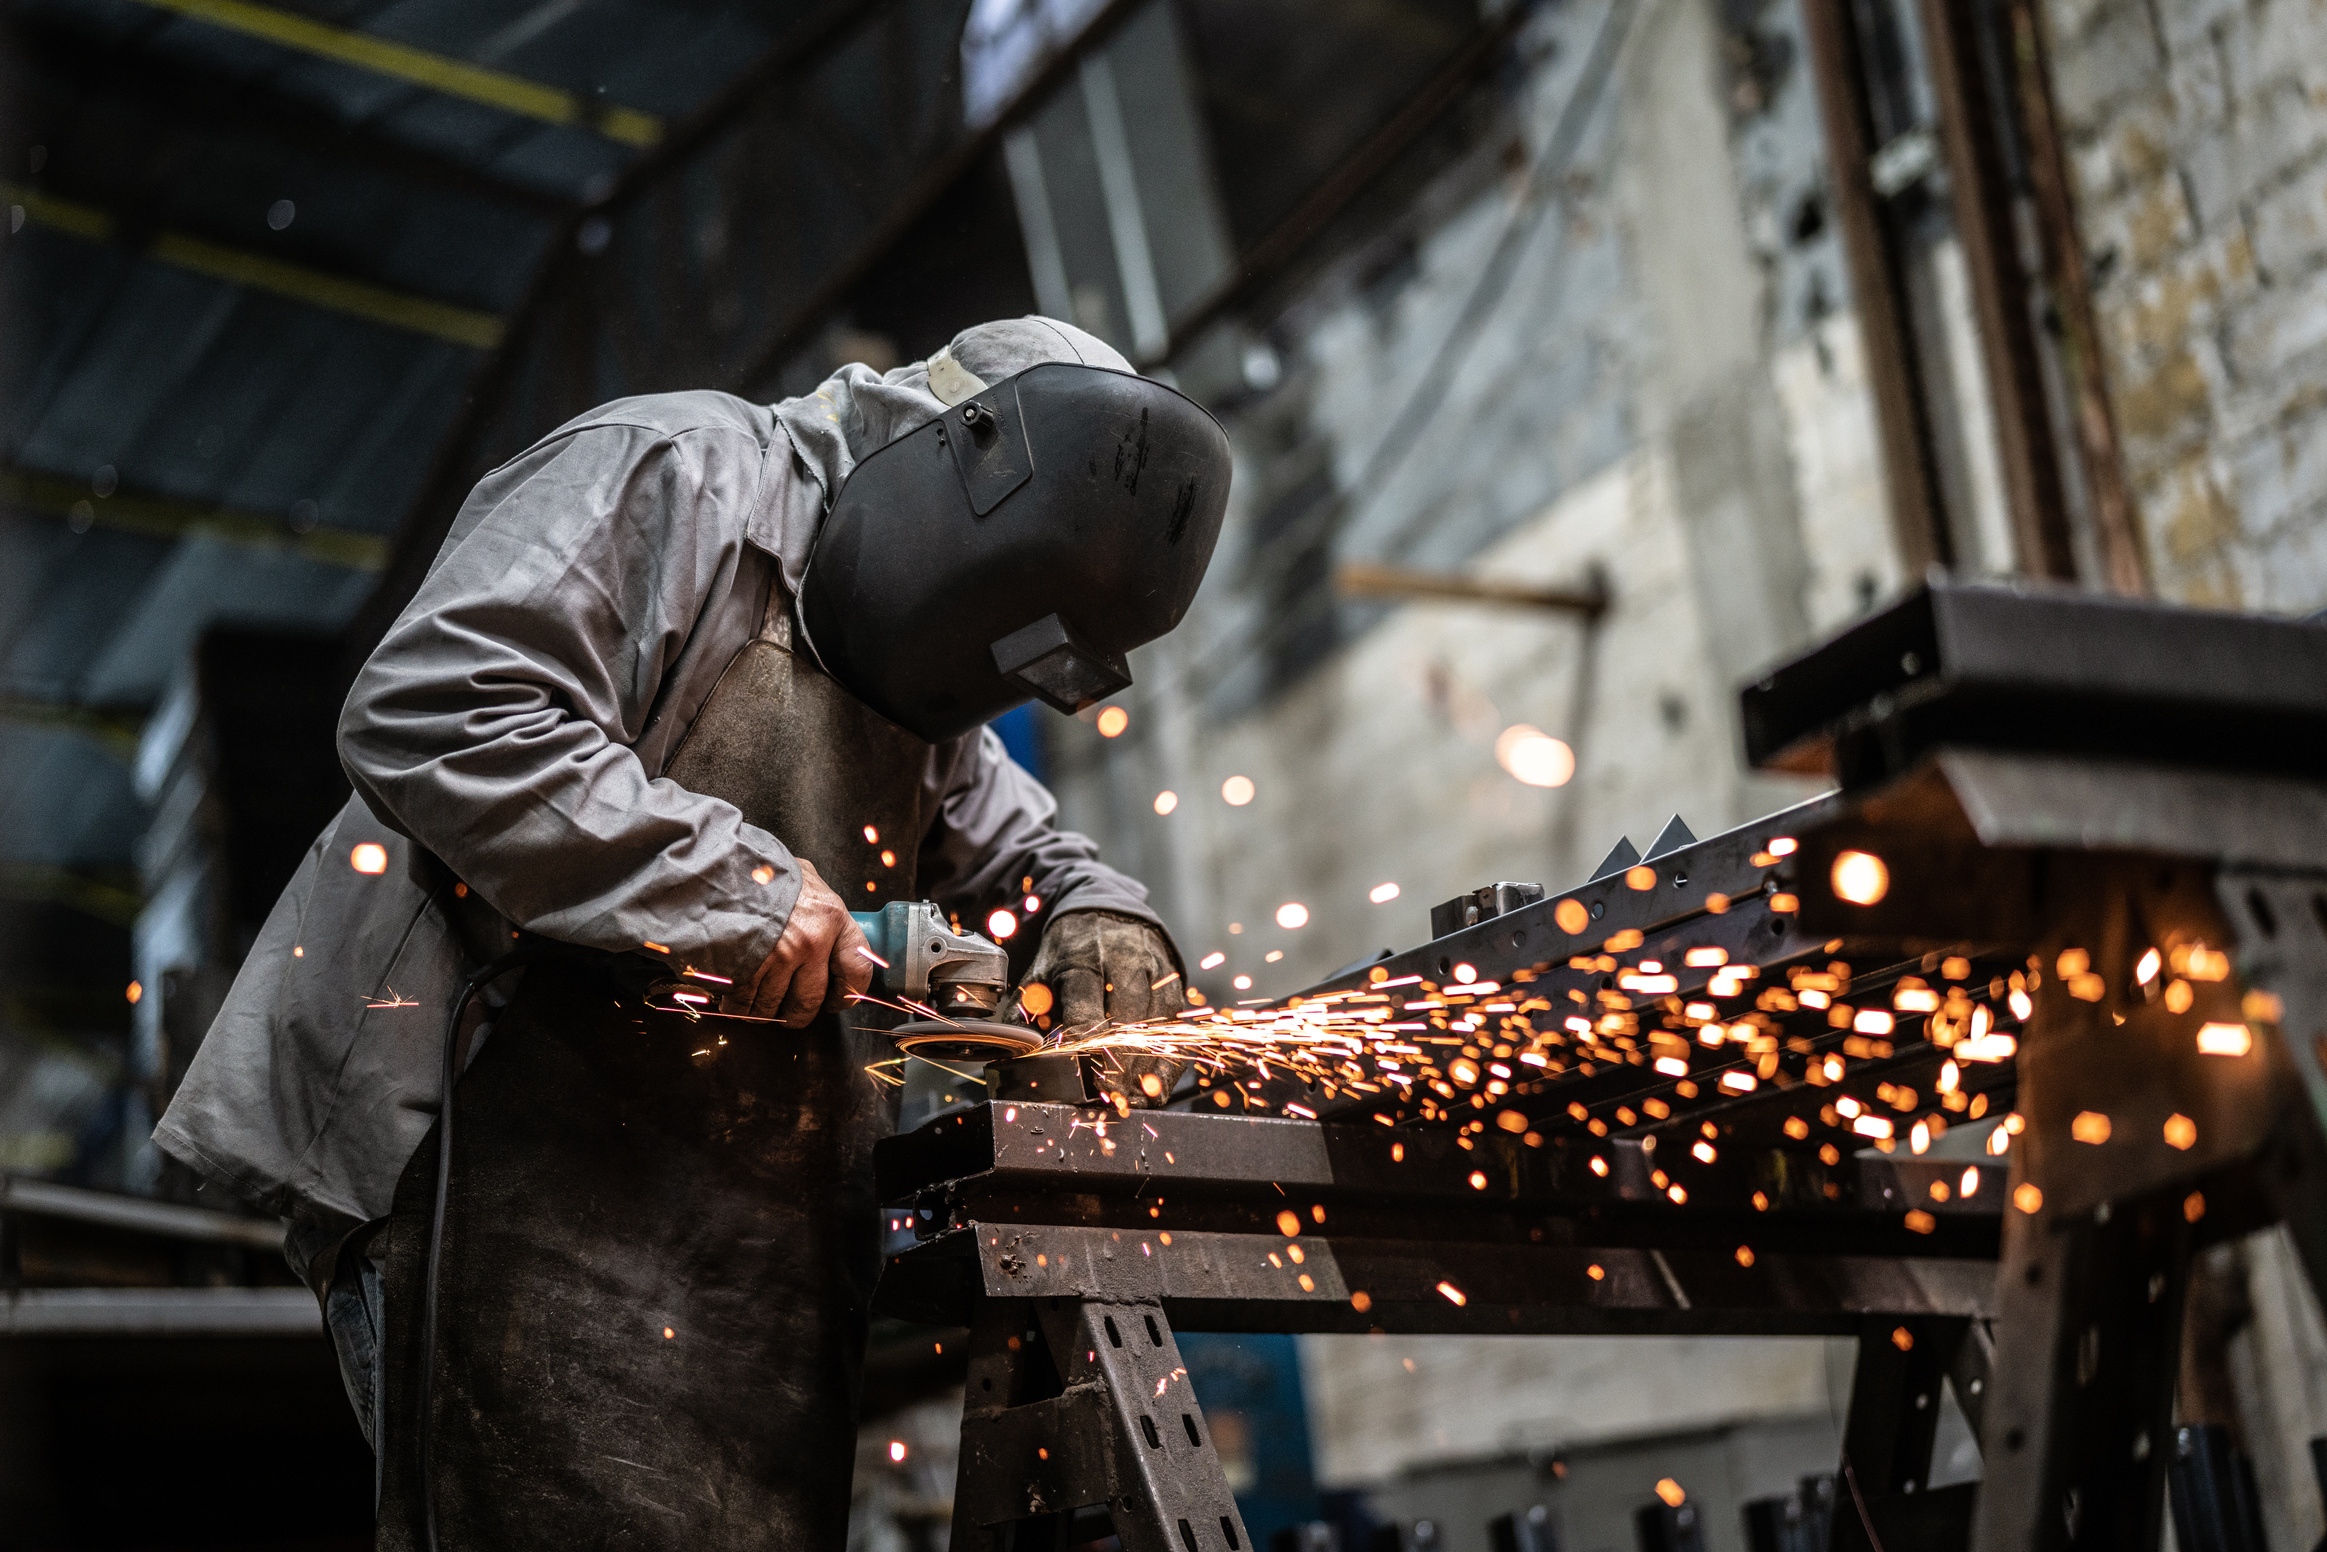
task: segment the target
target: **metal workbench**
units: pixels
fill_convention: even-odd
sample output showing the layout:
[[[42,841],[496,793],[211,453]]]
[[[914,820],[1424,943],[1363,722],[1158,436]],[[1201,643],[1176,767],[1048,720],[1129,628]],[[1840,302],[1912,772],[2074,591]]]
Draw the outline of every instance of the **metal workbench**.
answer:
[[[2207,1242],[2286,1221],[2316,1287],[2327,1287],[2327,629],[2078,596],[1936,586],[1747,688],[1747,752],[1761,766],[1837,771],[1839,792],[1702,842],[1675,825],[1640,859],[1624,847],[1591,883],[1553,895],[1490,887],[1440,909],[1444,935],[1302,994],[1413,986],[1448,1065],[1424,1084],[1357,1062],[1344,1078],[1215,1073],[1160,1112],[1107,1108],[1080,1059],[1041,1056],[990,1069],[991,1099],[883,1145],[882,1198],[913,1218],[918,1243],[892,1258],[879,1293],[883,1312],[973,1331],[953,1544],[964,1552],[1086,1532],[1103,1510],[1128,1552],[1243,1552],[1247,1538],[1175,1348],[1172,1329],[1432,1333],[1850,1334],[1860,1339],[1833,1547],[2155,1548],[2189,1258]],[[1930,1452],[1944,1377],[1983,1444],[1983,1482],[1933,1490]],[[1921,1151],[1926,1131],[2012,1115],[2002,1157]],[[1994,1025],[1976,1061],[1962,1014],[1978,1002]],[[1843,854],[1878,858],[1887,887],[1871,894]],[[1718,1030],[1747,1007],[1759,1014],[1739,1039]]]

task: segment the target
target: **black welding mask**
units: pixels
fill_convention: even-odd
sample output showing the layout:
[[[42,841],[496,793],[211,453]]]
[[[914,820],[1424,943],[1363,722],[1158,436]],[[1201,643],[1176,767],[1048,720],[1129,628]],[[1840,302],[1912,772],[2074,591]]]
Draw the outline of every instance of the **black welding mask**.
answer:
[[[932,422],[880,448],[853,468],[823,523],[802,579],[798,622],[816,660],[833,678],[892,721],[931,743],[954,738],[1033,697],[1069,714],[1128,687],[1127,653],[1175,628],[1195,595],[1218,537],[1231,478],[1226,434],[1204,409],[1158,382],[1103,368],[1053,361],[975,390]]]

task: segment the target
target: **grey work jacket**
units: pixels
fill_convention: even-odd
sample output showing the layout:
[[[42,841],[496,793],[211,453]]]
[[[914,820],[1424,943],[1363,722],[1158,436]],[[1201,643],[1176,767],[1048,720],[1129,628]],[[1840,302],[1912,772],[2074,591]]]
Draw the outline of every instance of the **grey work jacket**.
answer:
[[[271,913],[154,1138],[203,1176],[291,1220],[290,1259],[320,1292],[344,1236],[389,1212],[396,1180],[437,1113],[445,1020],[461,982],[507,946],[515,929],[616,952],[654,945],[673,962],[744,980],[773,948],[800,889],[801,872],[780,838],[746,823],[732,804],[683,789],[660,774],[724,668],[756,631],[785,546],[818,521],[824,498],[770,409],[715,392],[689,392],[618,401],[569,424],[482,480],[463,507],[426,580],[362,671],[341,714],[338,749],[356,795],[316,843]],[[1056,828],[1054,799],[984,731],[932,748],[924,773],[926,833],[896,840],[917,849],[921,893],[967,916],[1033,891],[1049,915],[1094,907],[1153,919],[1142,886],[1101,864],[1088,838]]]

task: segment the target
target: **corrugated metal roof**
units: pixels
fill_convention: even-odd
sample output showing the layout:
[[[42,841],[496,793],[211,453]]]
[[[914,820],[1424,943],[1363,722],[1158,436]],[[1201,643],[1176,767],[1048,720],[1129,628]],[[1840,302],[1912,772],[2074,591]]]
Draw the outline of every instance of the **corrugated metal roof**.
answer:
[[[0,697],[31,703],[139,708],[157,698],[205,626],[218,621],[332,631],[373,589],[390,538],[405,527],[498,346],[583,208],[694,116],[761,71],[797,29],[834,18],[828,3],[646,5],[633,0],[401,0],[385,4],[253,4],[243,0],[28,0],[12,9],[21,47],[6,69],[20,143],[0,172],[9,225],[0,272],[7,326],[0,334],[0,456],[6,467],[0,534]],[[94,864],[121,860],[137,811],[115,755],[88,738],[16,725],[0,736],[0,857]]]

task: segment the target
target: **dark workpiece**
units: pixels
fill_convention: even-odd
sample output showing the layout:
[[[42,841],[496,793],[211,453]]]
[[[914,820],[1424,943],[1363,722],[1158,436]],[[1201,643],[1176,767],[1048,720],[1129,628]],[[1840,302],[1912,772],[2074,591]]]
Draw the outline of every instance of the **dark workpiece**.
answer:
[[[1104,866],[983,723],[1032,697],[1071,712],[1128,684],[1125,653],[1176,624],[1204,571],[1227,498],[1227,444],[1209,416],[1073,326],[1032,318],[973,327],[932,358],[882,375],[858,365],[773,408],[706,391],[620,401],[565,426],[484,479],[466,503],[426,582],[364,668],[340,720],[339,753],[357,792],[281,898],[156,1136],[173,1156],[288,1219],[290,1257],[323,1302],[354,1404],[380,1462],[382,1547],[841,1547],[845,1537],[858,1374],[878,1253],[870,1150],[894,1126],[894,1091],[875,1080],[895,1012],[851,1003],[876,966],[852,913],[923,898],[970,919],[1008,903],[1044,927],[1039,973],[1060,1018],[1139,1017],[1180,1007],[1179,960],[1136,883]],[[439,1071],[465,1072],[448,1104]]]

